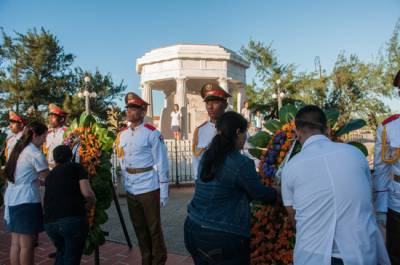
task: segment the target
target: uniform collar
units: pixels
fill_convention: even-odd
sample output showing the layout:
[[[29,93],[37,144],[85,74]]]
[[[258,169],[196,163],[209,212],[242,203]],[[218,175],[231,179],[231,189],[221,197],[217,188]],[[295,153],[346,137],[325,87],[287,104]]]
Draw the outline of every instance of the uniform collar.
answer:
[[[314,135],[308,138],[303,145],[301,150],[303,151],[306,148],[314,143],[321,141],[330,141],[330,140],[327,136],[320,134],[316,135]]]
[[[143,122],[137,126],[133,128],[131,127],[133,126],[129,126],[129,128],[131,131],[135,131],[139,129],[144,126],[144,122]]]
[[[48,132],[49,133],[56,132],[64,127],[65,126],[59,126],[61,127],[53,128],[49,129]]]
[[[214,127],[214,129],[216,125],[214,124],[216,123],[213,123],[209,120],[208,122],[210,126]]]

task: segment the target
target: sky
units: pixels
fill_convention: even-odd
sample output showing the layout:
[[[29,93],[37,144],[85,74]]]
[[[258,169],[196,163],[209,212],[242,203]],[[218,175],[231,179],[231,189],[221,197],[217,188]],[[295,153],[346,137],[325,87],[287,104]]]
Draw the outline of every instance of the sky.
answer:
[[[314,58],[319,56],[322,67],[330,71],[339,53],[343,51],[347,54],[356,54],[365,62],[373,62],[391,36],[396,23],[400,18],[400,0],[279,0],[248,1],[230,0],[180,0],[138,1],[128,0],[0,0],[0,25],[8,35],[15,31],[23,33],[30,29],[43,27],[55,35],[66,52],[76,55],[75,65],[92,72],[98,69],[104,74],[111,73],[114,81],[119,82],[123,79],[128,91],[139,93],[140,76],[135,71],[136,60],[152,49],[180,43],[205,44],[219,44],[237,52],[251,40],[271,43],[282,63],[295,63],[300,71],[314,71]],[[161,93],[157,91],[154,95],[155,114],[159,114],[162,103]],[[389,101],[385,100],[395,113],[400,111],[400,98]],[[256,78],[254,68],[247,70],[247,83]]]

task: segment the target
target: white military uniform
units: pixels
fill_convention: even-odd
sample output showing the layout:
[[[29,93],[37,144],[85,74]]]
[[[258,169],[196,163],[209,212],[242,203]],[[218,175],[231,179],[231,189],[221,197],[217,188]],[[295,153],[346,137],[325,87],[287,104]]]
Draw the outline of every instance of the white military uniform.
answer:
[[[21,137],[23,133],[23,130],[17,133],[18,134],[10,133],[11,134],[7,137],[5,151],[6,160],[8,160],[11,154],[11,153],[17,142]]]
[[[214,123],[207,121],[202,124],[195,129],[193,137],[192,150],[193,155],[192,162],[193,172],[195,180],[197,179],[198,175],[198,169],[200,161],[204,153],[210,144],[214,136],[216,135],[217,131]]]
[[[64,134],[67,129],[67,127],[63,126],[57,128],[51,129],[48,132],[44,146],[45,151],[47,160],[50,166],[55,164],[53,156],[53,151],[58,145],[62,145],[64,142]]]
[[[385,120],[377,129],[377,137],[375,145],[374,158],[374,179],[375,205],[377,213],[386,213],[389,208],[394,211],[400,213],[400,182],[398,182],[393,179],[395,175],[400,176],[400,115],[394,115]],[[382,153],[383,147],[385,152],[384,154],[386,162],[383,160]],[[382,139],[383,137],[387,139]]]
[[[117,154],[120,162],[122,174],[125,180],[125,188],[127,192],[134,195],[138,195],[160,189],[160,199],[168,199],[168,159],[167,150],[160,132],[156,128],[151,125],[143,123],[134,129],[130,127],[120,132],[116,141]],[[127,169],[140,169],[147,168],[152,166],[154,170],[132,174],[128,173]]]

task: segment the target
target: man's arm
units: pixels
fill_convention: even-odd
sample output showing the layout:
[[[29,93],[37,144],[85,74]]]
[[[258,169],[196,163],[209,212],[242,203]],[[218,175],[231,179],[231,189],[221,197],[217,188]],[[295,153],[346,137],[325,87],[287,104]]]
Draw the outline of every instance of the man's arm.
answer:
[[[169,170],[167,149],[164,143],[162,135],[157,131],[152,133],[152,152],[155,169],[157,173],[159,178],[160,188],[160,201],[163,207],[165,206],[168,200],[169,192],[169,181],[168,170]]]

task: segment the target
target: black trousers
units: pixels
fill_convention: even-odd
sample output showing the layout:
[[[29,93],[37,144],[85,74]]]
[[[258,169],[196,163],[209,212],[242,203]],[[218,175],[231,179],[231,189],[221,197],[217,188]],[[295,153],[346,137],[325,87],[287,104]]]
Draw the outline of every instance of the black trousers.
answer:
[[[392,265],[400,265],[400,213],[389,209],[387,215],[386,237],[387,241],[387,248],[388,252]]]

